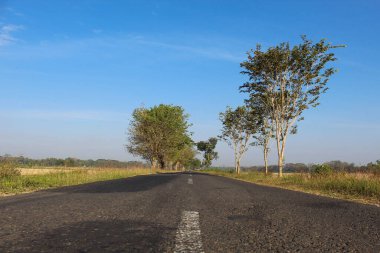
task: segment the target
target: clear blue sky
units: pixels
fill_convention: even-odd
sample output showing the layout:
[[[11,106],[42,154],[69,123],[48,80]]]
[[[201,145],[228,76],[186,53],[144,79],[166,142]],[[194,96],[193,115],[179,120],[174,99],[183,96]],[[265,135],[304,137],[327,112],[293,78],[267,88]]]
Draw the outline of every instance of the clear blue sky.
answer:
[[[346,44],[347,48],[336,50],[338,72],[329,83],[330,90],[321,100],[321,106],[305,114],[305,121],[300,124],[298,134],[289,138],[286,154],[286,162],[319,162],[339,159],[360,164],[380,159],[380,61],[380,1],[319,1],[255,1],[251,0],[231,1],[210,0],[178,1],[124,1],[92,0],[50,1],[0,0],[0,154],[22,155],[36,158],[51,157],[106,158],[124,160],[135,159],[122,148],[126,141],[125,134],[132,110],[140,105],[150,106],[161,103],[182,105],[191,116],[192,130],[196,141],[219,135],[218,113],[228,105],[235,106],[241,104],[245,95],[238,93],[238,87],[246,78],[240,74],[239,63],[245,59],[245,52],[259,43],[266,47],[285,41],[297,44],[302,33],[314,40],[325,38],[335,44]],[[221,157],[216,165],[231,165],[233,160],[232,150],[223,143],[217,146]],[[251,150],[244,160],[243,165],[263,164],[260,151]],[[272,148],[271,164],[277,162]]]

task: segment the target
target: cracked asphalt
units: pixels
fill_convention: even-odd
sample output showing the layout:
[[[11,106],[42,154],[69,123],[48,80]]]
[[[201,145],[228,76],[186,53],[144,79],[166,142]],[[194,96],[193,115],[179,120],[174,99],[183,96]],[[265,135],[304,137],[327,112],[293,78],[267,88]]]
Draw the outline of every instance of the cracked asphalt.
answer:
[[[199,228],[204,252],[380,252],[380,207],[366,205],[270,187],[262,186],[215,176],[193,173],[179,173],[177,174],[162,174],[101,182],[49,190],[9,197],[0,198],[0,252],[174,252],[176,244],[176,235],[183,211],[199,213]]]

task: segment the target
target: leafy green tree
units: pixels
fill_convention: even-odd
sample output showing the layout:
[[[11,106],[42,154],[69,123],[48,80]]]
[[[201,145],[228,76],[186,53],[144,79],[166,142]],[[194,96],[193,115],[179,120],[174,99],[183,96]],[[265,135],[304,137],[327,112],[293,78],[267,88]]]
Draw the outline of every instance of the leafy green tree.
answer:
[[[249,93],[249,100],[258,100],[265,106],[269,114],[270,120],[273,125],[277,148],[279,175],[281,177],[283,168],[284,154],[287,138],[289,133],[296,134],[297,127],[296,122],[302,120],[302,113],[311,107],[315,107],[319,105],[318,101],[321,94],[327,91],[326,85],[329,79],[336,71],[334,68],[326,66],[331,62],[336,60],[334,54],[329,51],[335,47],[323,40],[315,44],[302,35],[302,43],[291,48],[288,42],[270,48],[266,51],[262,51],[260,45],[257,45],[256,50],[251,50],[248,54],[248,59],[241,63],[242,73],[249,75],[249,81],[244,84],[240,87],[240,91]]]
[[[179,170],[181,168],[189,167],[189,166],[194,158],[195,158],[197,152],[193,147],[193,145],[185,145],[181,150],[180,148],[174,157],[175,165],[175,170]]]
[[[212,137],[207,140],[209,141],[201,141],[197,143],[197,147],[199,151],[204,152],[203,156],[204,158],[202,164],[203,167],[207,168],[211,166],[213,160],[219,159],[218,158],[218,154],[215,150],[218,140],[217,138]]]
[[[253,135],[257,133],[259,125],[258,126],[257,118],[253,111],[248,110],[246,106],[240,106],[235,109],[230,108],[232,107],[227,107],[226,111],[220,114],[220,119],[223,125],[222,129],[222,133],[220,139],[224,140],[228,145],[232,147],[234,151],[235,171],[238,174],[240,174],[240,166],[241,160],[244,154],[248,149],[250,140],[251,140]]]
[[[201,168],[202,164],[202,161],[201,160],[197,158],[194,158],[190,160],[184,165],[189,169],[197,169]]]
[[[139,156],[148,161],[149,161],[154,169],[158,167],[165,169],[171,164],[177,162],[179,159],[179,153],[188,148],[188,146],[192,145],[192,141],[188,129],[190,125],[188,122],[188,114],[185,114],[184,109],[179,106],[161,104],[148,109],[146,108],[137,108],[133,113],[128,134],[128,143],[126,146],[128,151],[133,154]]]

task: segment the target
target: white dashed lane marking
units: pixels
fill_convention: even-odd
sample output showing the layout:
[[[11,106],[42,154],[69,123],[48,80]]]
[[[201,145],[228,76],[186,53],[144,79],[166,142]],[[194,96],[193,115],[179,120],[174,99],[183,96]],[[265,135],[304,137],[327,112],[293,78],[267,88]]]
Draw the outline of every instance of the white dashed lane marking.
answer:
[[[193,184],[193,179],[191,178],[188,179],[188,184]]]
[[[201,237],[201,232],[199,222],[199,213],[194,211],[183,211],[180,224],[176,234],[176,243],[174,253],[204,253],[203,249]]]

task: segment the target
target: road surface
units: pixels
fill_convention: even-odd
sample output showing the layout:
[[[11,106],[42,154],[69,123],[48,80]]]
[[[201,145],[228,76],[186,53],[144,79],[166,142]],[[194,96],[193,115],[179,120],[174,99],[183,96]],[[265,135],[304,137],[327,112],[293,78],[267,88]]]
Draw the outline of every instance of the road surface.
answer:
[[[163,174],[102,182],[38,192],[0,199],[0,252],[240,252],[380,252],[380,208],[285,190],[257,185],[220,177],[200,174],[181,173],[179,174]]]

